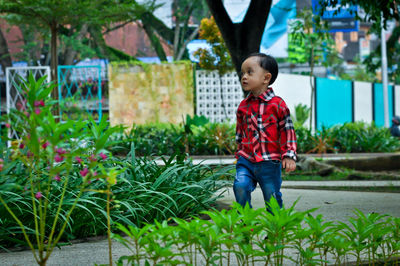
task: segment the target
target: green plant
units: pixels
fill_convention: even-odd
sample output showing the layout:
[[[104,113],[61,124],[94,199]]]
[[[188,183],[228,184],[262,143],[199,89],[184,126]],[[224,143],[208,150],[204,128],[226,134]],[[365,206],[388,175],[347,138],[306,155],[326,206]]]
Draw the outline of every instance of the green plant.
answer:
[[[295,129],[296,129],[305,125],[304,124],[309,117],[310,113],[310,109],[307,105],[303,104],[300,103],[300,104],[295,105],[295,114],[293,118],[294,118],[294,125]]]
[[[366,215],[356,210],[356,218],[349,218],[349,223],[325,222],[322,215],[312,216],[313,209],[302,212],[295,211],[295,204],[287,209],[280,207],[273,197],[269,203],[269,211],[263,208],[256,210],[235,203],[230,210],[214,211],[204,211],[212,220],[207,221],[196,218],[189,221],[175,218],[173,224],[169,224],[165,221],[147,225],[141,229],[131,226],[127,228],[119,223],[118,228],[127,235],[128,239],[115,234],[115,238],[131,250],[132,255],[122,256],[119,260],[120,265],[127,262],[134,265],[142,263],[158,263],[199,265],[199,259],[206,265],[231,265],[231,255],[235,255],[238,265],[254,265],[258,262],[268,265],[285,265],[291,263],[298,265],[322,265],[347,263],[349,259],[355,258],[358,266],[365,262],[373,266],[381,258],[383,263],[389,263],[390,258],[400,255],[398,247],[399,218],[376,214]],[[298,256],[292,256],[296,252]]]
[[[151,160],[144,158],[136,157],[134,148],[127,158],[120,159],[114,158],[113,164],[117,164],[119,168],[127,169],[120,176],[120,182],[114,187],[114,195],[122,204],[129,206],[136,206],[135,210],[127,209],[131,214],[130,219],[132,223],[138,226],[157,220],[161,221],[167,219],[174,217],[186,218],[199,212],[210,208],[219,196],[216,192],[226,186],[227,181],[221,180],[221,176],[225,175],[235,166],[229,166],[216,169],[201,165],[194,165],[190,160],[184,161],[175,160],[178,155],[176,154],[167,159],[162,157],[158,159],[163,160],[163,165],[159,165],[156,160]]]
[[[113,128],[107,128],[105,117],[98,126],[91,118],[88,122],[67,120],[63,123],[57,123],[52,113],[52,106],[54,102],[49,96],[55,86],[44,82],[47,77],[43,77],[36,81],[33,76],[29,75],[28,80],[18,87],[20,93],[24,98],[20,110],[13,109],[6,119],[22,140],[13,142],[12,150],[5,153],[4,167],[0,173],[0,201],[3,206],[18,225],[24,237],[24,240],[31,250],[38,265],[45,265],[53,250],[62,236],[70,221],[72,213],[78,205],[79,200],[86,190],[90,189],[90,184],[95,178],[111,185],[115,183],[117,172],[112,168],[107,169],[103,167],[103,161],[107,156],[102,152],[108,137],[114,132]],[[72,197],[66,199],[68,185],[76,178],[80,179]],[[22,198],[30,198],[30,202],[26,204],[28,213],[22,212],[18,200]],[[85,139],[89,137],[92,140],[90,144],[85,143]],[[33,226],[28,228],[29,220],[33,220]],[[23,194],[15,198],[19,193]],[[18,168],[14,169],[17,164]]]
[[[329,133],[329,131],[325,128],[322,129],[322,130],[318,132],[313,136],[311,138],[313,142],[313,148],[305,153],[311,153],[324,154],[328,152],[328,151],[335,152],[338,150],[334,147],[335,140]]]

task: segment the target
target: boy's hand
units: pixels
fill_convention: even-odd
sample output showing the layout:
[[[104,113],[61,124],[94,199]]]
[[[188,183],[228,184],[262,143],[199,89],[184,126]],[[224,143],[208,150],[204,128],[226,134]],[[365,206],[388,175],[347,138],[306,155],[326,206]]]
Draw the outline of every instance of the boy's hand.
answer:
[[[290,172],[295,170],[296,168],[296,164],[294,160],[290,158],[286,157],[282,160],[282,166],[285,170],[285,172]]]

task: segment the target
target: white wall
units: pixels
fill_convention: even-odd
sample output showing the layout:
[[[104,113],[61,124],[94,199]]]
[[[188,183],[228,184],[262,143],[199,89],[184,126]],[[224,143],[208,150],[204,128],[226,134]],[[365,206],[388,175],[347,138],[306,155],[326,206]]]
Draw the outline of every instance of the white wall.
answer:
[[[369,123],[371,123],[373,119],[373,114],[372,91],[372,84],[368,82],[361,82],[355,81],[354,84],[354,120],[357,121],[363,121]]]
[[[207,73],[205,70],[196,71],[197,115],[204,115],[212,121],[219,122],[228,121],[223,114],[221,107],[219,80],[216,72]],[[275,94],[283,98],[287,104],[294,118],[294,107],[299,104],[304,104],[310,107],[311,88],[309,76],[298,75],[292,74],[280,73],[275,82],[271,87],[274,89]],[[354,81],[354,120],[371,123],[373,116],[372,89],[372,84],[367,82],[362,82]],[[243,94],[236,73],[232,72],[223,77],[223,92],[226,105],[230,104],[229,109],[227,106],[228,115],[231,122],[235,122],[235,113],[238,105],[243,98]],[[395,87],[395,115],[400,116],[400,85]],[[313,128],[315,123],[315,108],[313,109]],[[306,121],[306,126],[309,126],[309,121]],[[374,108],[380,108],[378,105]],[[206,105],[210,106],[209,110]],[[326,107],[331,109],[331,106]]]
[[[394,115],[399,116],[400,116],[400,85],[396,85],[395,88],[394,96],[395,98],[395,106],[394,111],[395,111]]]

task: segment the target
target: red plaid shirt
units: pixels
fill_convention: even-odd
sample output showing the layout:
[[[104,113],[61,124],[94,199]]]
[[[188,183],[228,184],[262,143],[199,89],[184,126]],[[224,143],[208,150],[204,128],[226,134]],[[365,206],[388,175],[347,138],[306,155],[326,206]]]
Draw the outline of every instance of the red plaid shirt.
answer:
[[[288,157],[297,160],[296,150],[297,144],[293,123],[291,119],[289,110],[282,98],[275,95],[271,87],[265,92],[256,98],[252,93],[240,103],[237,112],[236,139],[238,146],[236,154],[236,158],[241,156],[253,162],[257,162],[271,160],[280,160],[284,157]]]

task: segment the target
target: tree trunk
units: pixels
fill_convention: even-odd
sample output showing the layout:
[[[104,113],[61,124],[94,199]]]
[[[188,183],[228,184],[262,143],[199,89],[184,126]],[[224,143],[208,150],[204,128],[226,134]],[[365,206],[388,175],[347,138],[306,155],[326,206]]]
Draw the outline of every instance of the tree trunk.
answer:
[[[65,50],[64,56],[64,60],[63,64],[66,65],[73,65],[75,58],[77,54],[77,51],[73,49],[74,48],[70,45],[68,45]],[[87,24],[84,24],[80,30],[77,36],[76,35],[76,40],[80,41],[84,38],[88,31],[88,27]]]
[[[156,53],[160,60],[161,61],[167,61],[166,53],[165,52],[162,46],[160,39],[159,39],[151,25],[146,23],[147,24],[142,23],[142,27],[146,33]]]
[[[51,49],[51,60],[50,64],[51,70],[51,80],[56,83],[57,81],[58,74],[57,71],[58,64],[57,45],[57,25],[58,24],[54,23],[50,26],[51,32],[51,45],[50,43]],[[52,95],[55,100],[56,98],[57,100],[58,96],[55,90]]]
[[[4,76],[6,72],[6,67],[10,67],[12,66],[12,62],[10,54],[8,49],[8,45],[2,31],[0,29],[0,64],[3,70]]]
[[[58,80],[58,64],[57,43],[57,23],[53,22],[50,27],[51,31],[51,60],[50,64],[51,74],[51,81],[57,84]],[[55,86],[51,94],[52,98],[58,102],[59,97],[58,96],[58,86]],[[58,116],[60,113],[60,108],[59,104],[55,104],[53,107],[52,112],[54,116]],[[58,117],[57,122],[59,118]]]
[[[191,34],[185,42],[181,46],[178,51],[178,54],[175,60],[177,61],[181,60],[184,55],[186,51],[186,47],[189,42],[195,38],[198,33],[198,32],[200,28],[200,24]]]
[[[271,8],[272,0],[251,0],[249,7],[243,20],[241,23],[233,23],[228,14],[223,4],[223,0],[206,0],[211,12],[215,19],[216,23],[220,30],[229,51],[238,76],[239,76],[242,62],[247,55],[254,52],[259,52],[262,38],[269,13]]]

